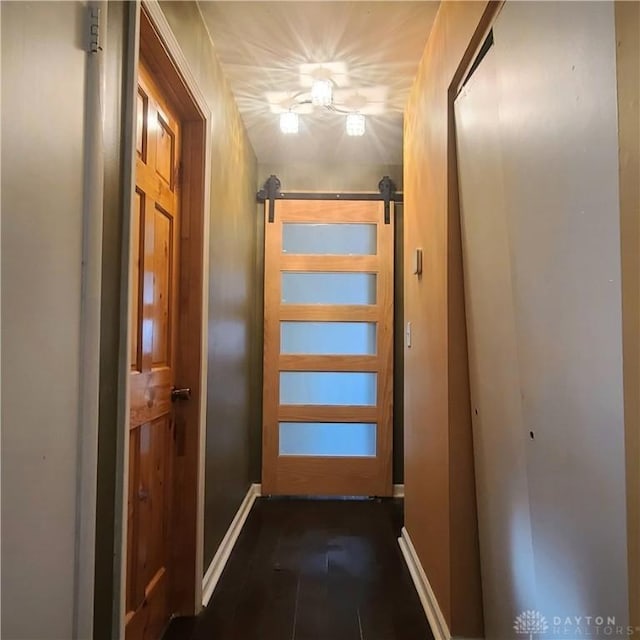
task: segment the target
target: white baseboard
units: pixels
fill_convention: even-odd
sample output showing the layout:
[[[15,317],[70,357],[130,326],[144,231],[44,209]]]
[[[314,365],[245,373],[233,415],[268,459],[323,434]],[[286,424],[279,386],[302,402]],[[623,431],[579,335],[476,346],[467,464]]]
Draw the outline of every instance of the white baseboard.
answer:
[[[435,640],[451,640],[451,635],[446,621],[412,543],[406,528],[403,527],[398,543],[407,565],[427,618],[431,627]]]
[[[202,593],[202,602],[203,606],[207,606],[232,551],[235,545],[246,520],[257,497],[261,495],[261,484],[252,484],[249,488],[236,514],[218,548],[203,578]]]
[[[393,497],[396,498],[404,498],[404,484],[394,484],[393,487]]]

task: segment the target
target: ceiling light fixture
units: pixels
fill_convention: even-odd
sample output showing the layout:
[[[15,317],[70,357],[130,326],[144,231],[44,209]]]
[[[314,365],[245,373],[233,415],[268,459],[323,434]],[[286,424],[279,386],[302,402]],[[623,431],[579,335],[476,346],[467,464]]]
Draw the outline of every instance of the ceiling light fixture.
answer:
[[[311,101],[314,106],[328,106],[332,104],[333,94],[333,89],[331,81],[328,79],[316,79],[313,83],[311,89]]]
[[[299,118],[298,114],[290,110],[291,111],[284,112],[280,114],[280,129],[283,134],[297,134],[299,130]]]
[[[365,116],[360,113],[348,113],[346,120],[346,131],[347,135],[352,136],[363,136],[365,132]]]
[[[339,89],[335,98],[332,91],[336,85],[330,71],[321,67],[313,73],[313,81],[310,87],[296,93],[282,92],[272,92],[267,95],[272,105],[272,110],[279,114],[280,124],[280,129],[283,134],[297,134],[299,130],[299,114],[313,114],[317,108],[335,114],[346,115],[345,126],[346,135],[359,138],[365,134],[366,127],[364,111],[370,114],[377,101],[369,89],[360,89],[356,88],[349,90]],[[275,99],[272,103],[269,95],[273,95]]]

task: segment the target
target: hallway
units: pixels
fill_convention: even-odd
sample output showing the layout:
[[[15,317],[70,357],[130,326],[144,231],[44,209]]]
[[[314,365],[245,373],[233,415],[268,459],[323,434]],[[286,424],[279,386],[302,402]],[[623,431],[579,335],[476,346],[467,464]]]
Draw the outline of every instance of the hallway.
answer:
[[[194,622],[184,618],[173,621],[163,640],[288,640],[428,640],[433,638],[416,592],[397,543],[403,519],[403,500],[308,500],[259,498],[256,502],[209,605]]]
[[[640,625],[640,1],[401,0],[397,1],[1,0],[1,401],[1,637],[10,640],[159,640],[171,620],[165,640],[574,640],[637,640]]]

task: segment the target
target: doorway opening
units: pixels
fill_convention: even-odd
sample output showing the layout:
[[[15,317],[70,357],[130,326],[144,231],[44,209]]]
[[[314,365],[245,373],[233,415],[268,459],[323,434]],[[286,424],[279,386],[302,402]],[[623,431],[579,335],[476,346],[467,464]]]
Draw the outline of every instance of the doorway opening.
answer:
[[[139,43],[135,93],[132,102],[134,130],[133,134],[132,199],[129,256],[129,325],[128,422],[124,441],[124,477],[123,570],[121,584],[120,634],[129,639],[158,639],[172,615],[197,613],[201,597],[202,557],[202,461],[206,388],[206,292],[207,173],[209,111],[191,76],[159,8],[153,3],[143,3],[139,16]]]

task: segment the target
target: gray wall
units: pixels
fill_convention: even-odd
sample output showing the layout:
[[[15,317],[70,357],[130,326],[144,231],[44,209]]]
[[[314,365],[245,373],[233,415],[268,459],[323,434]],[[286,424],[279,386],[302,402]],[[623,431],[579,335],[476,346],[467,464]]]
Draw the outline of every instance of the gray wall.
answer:
[[[261,401],[261,309],[257,307],[256,257],[255,248],[257,243],[256,204],[257,162],[232,95],[228,87],[196,4],[183,2],[162,2],[161,7],[187,59],[212,112],[211,204],[208,359],[205,512],[205,571],[255,475],[252,471],[252,452],[259,451],[260,433],[259,415],[256,410]]]
[[[403,169],[401,165],[385,165],[375,164],[367,165],[334,163],[330,164],[296,163],[298,164],[260,164],[258,172],[258,185],[260,189],[270,175],[275,174],[281,181],[283,191],[360,192],[374,192],[378,190],[378,183],[383,176],[388,175],[393,181],[398,191],[402,191]],[[403,206],[399,202],[396,206],[395,227],[394,319],[395,334],[394,339],[394,406],[393,461],[393,483],[402,483],[404,478],[403,437],[404,338],[403,293]],[[256,277],[262,286],[264,276],[262,267],[264,262],[264,249],[263,245],[264,223],[263,205],[259,205],[259,228],[257,249],[259,270]],[[257,466],[257,478],[261,467]],[[261,296],[258,304],[263,305]]]
[[[477,482],[486,638],[518,637],[513,628],[514,617],[526,609],[540,610],[549,623],[548,635],[627,637],[628,597],[622,361],[621,265],[618,172],[616,49],[613,3],[506,3],[494,26],[495,44],[458,100],[459,156]],[[555,629],[554,618],[597,616],[614,619],[620,630],[584,621]]]
[[[1,6],[2,36],[2,372],[2,638],[71,638],[73,609],[79,383],[80,296],[82,224],[83,115],[85,55],[82,49],[83,6],[80,2],[56,3],[3,2]]]
[[[329,164],[300,163],[292,164],[283,163],[275,164],[259,164],[259,182],[260,188],[271,174],[275,174],[281,179],[283,191],[323,191],[327,192],[342,191],[377,191],[379,181],[384,175],[388,175],[394,182],[398,190],[402,191],[403,171],[402,165],[372,164],[368,165],[356,164],[345,164],[337,162]]]

